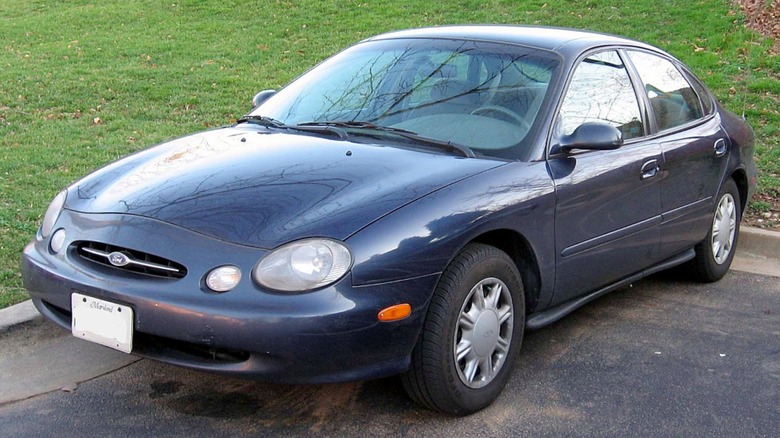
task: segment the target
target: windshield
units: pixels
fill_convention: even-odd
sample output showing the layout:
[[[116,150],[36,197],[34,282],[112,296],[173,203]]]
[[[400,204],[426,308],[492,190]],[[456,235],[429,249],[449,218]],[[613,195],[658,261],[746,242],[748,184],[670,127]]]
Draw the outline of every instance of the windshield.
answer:
[[[340,122],[360,122],[410,131],[435,140],[460,144],[482,154],[505,158],[515,158],[519,156],[539,112],[557,63],[557,58],[548,52],[517,46],[491,43],[450,40],[415,39],[368,42],[356,45],[327,60],[293,82],[253,111],[251,115],[268,117],[289,125]]]

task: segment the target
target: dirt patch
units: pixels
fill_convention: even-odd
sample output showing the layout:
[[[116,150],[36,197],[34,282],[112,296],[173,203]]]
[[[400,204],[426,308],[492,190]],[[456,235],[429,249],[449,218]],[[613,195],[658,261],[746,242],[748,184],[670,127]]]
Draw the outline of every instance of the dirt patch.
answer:
[[[771,193],[757,193],[752,197],[753,205],[744,215],[744,224],[755,227],[776,231],[780,231],[780,195],[776,192]],[[756,208],[758,205],[770,207],[760,209]]]

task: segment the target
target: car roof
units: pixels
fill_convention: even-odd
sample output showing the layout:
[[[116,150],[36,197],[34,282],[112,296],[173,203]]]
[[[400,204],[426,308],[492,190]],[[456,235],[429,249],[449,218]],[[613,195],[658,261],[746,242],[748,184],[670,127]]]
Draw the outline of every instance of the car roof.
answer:
[[[564,28],[539,26],[501,25],[457,25],[404,30],[386,33],[368,39],[365,41],[413,38],[436,38],[474,40],[508,43],[534,47],[560,53],[565,56],[578,54],[590,48],[604,46],[633,46],[658,51],[655,47],[628,38],[588,31]]]

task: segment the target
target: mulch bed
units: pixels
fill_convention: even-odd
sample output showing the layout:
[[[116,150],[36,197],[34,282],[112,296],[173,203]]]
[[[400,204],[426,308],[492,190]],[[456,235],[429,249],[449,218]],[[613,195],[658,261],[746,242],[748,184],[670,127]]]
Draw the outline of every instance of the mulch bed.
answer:
[[[748,27],[755,30],[763,35],[774,39],[775,42],[773,50],[774,54],[780,54],[780,0],[771,0],[771,2],[764,0],[735,0],[745,14]]]

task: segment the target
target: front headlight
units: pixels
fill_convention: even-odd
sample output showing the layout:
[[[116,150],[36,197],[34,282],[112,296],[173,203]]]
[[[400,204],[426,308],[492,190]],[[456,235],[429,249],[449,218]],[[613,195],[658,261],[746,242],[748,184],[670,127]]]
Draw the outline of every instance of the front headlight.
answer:
[[[41,236],[44,238],[48,237],[52,232],[56,222],[58,219],[67,197],[67,191],[64,190],[58,193],[50,204],[46,211],[41,228]]]
[[[256,282],[262,286],[275,290],[289,292],[301,292],[327,286],[342,278],[351,268],[352,260],[351,254],[344,244],[330,239],[313,238],[290,243],[275,250],[262,259],[253,271],[253,276]]]

